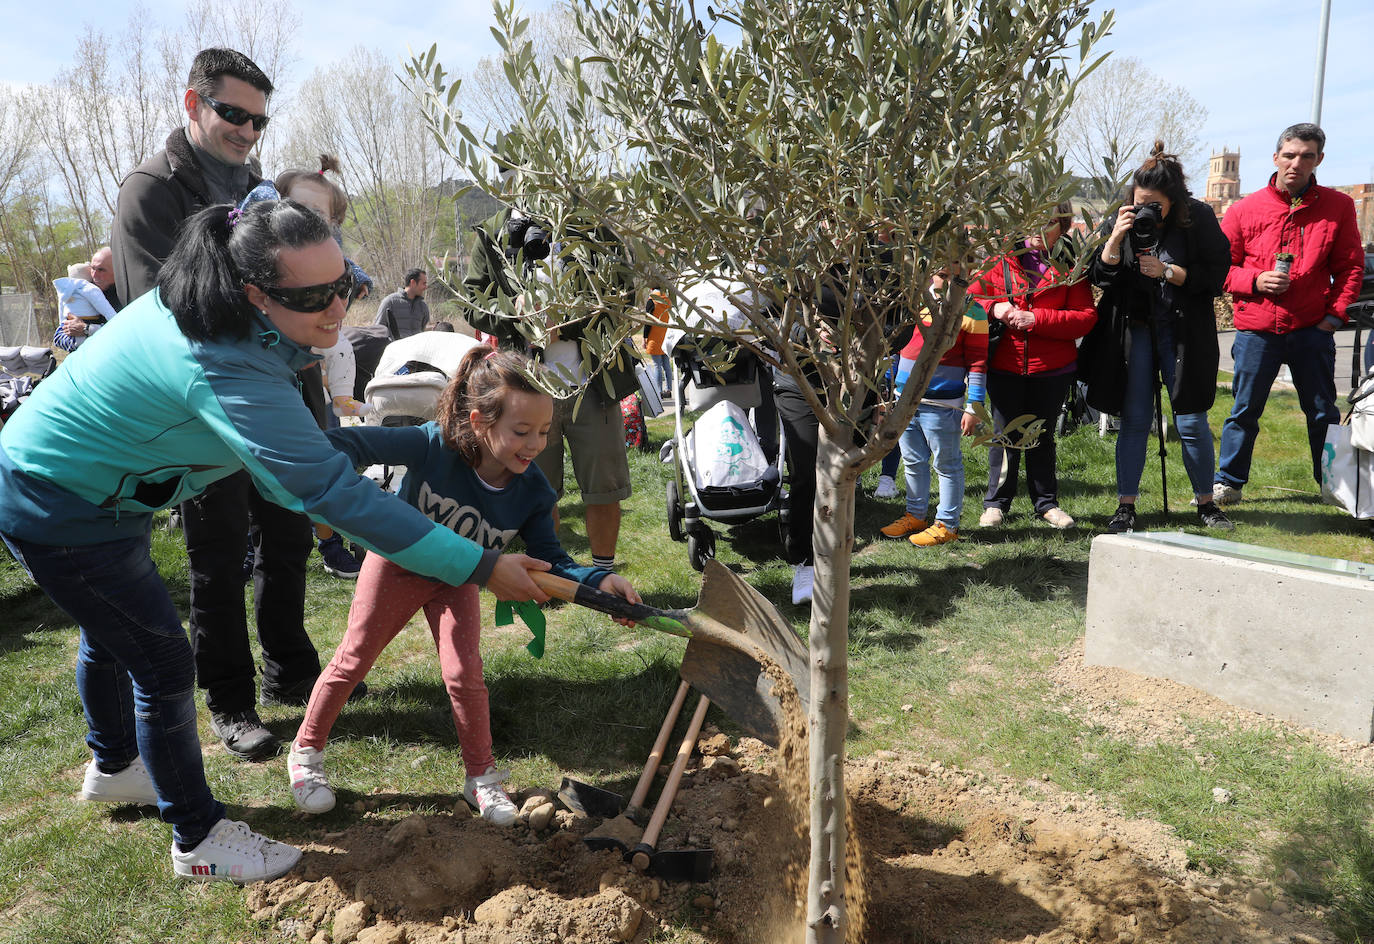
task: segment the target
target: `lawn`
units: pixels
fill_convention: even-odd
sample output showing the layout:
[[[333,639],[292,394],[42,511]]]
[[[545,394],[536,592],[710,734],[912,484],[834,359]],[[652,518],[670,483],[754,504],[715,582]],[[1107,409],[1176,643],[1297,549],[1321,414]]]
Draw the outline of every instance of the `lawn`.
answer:
[[[875,537],[901,506],[869,498],[877,470],[866,475],[857,518],[850,631],[851,757],[890,749],[990,773],[1048,780],[1066,792],[1092,792],[1126,812],[1159,819],[1187,841],[1193,867],[1274,878],[1290,866],[1323,866],[1326,877],[1305,889],[1315,900],[1332,901],[1337,919],[1364,888],[1359,847],[1339,835],[1364,836],[1367,861],[1370,782],[1311,737],[1260,724],[1241,736],[1207,718],[1180,718],[1187,749],[1172,741],[1141,746],[1069,710],[1047,672],[1083,632],[1090,543],[1113,511],[1112,439],[1080,427],[1059,446],[1062,504],[1081,527],[1061,534],[1033,517],[1021,498],[1004,528],[988,533],[976,528],[987,461],[981,450],[966,456],[969,489],[959,542],[925,550]],[[77,632],[7,557],[0,561],[0,679],[0,941],[270,941],[277,932],[253,920],[236,888],[179,886],[169,879],[168,828],[147,814],[74,803],[88,751],[72,674]],[[594,613],[562,605],[549,612],[548,654],[534,661],[523,648],[529,635],[519,626],[488,632],[484,652],[497,757],[520,784],[554,786],[566,774],[629,792],[673,691],[683,641],[644,630],[626,630]],[[416,622],[387,650],[369,680],[375,694],[343,714],[328,756],[342,799],[335,812],[311,821],[295,814],[282,761],[247,765],[228,756],[200,718],[208,777],[233,814],[277,838],[302,841],[349,824],[376,794],[405,798],[410,809],[451,809],[464,774],[428,631]],[[1271,399],[1244,504],[1235,509],[1232,540],[1374,563],[1370,529],[1318,500],[1295,397],[1283,393]],[[691,606],[700,580],[665,527],[664,492],[668,472],[655,453],[631,453],[635,495],[627,502],[618,558],[647,601],[662,606]],[[805,635],[810,610],[788,604],[791,570],[779,559],[776,520],[770,516],[720,533],[717,557],[749,579]],[[1160,514],[1158,460],[1150,457],[1140,507],[1147,527],[1199,531],[1176,442],[1169,443],[1170,516]],[[308,593],[309,630],[326,659],[342,633],[351,587],[326,575],[314,559]],[[153,538],[158,567],[184,609],[188,583],[180,534],[158,529]],[[579,505],[573,493],[562,503],[564,544],[576,558],[588,558]],[[284,738],[294,732],[301,710],[271,707],[262,716]],[[1220,815],[1208,800],[1220,771],[1238,799]],[[649,424],[655,446],[672,431],[666,416]],[[1217,431],[1231,401],[1223,394],[1212,413]],[[710,719],[729,732],[728,718]]]

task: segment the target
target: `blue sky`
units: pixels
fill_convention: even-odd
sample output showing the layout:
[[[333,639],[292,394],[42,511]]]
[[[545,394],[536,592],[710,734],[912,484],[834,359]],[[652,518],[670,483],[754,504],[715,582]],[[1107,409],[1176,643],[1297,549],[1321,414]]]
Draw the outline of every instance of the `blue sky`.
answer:
[[[1117,25],[1103,47],[1138,57],[1169,82],[1184,86],[1210,113],[1202,135],[1204,151],[1240,148],[1242,189],[1250,192],[1268,179],[1276,134],[1291,122],[1310,120],[1321,0],[1199,0],[1189,3],[1148,0],[1116,6]],[[489,0],[370,0],[293,0],[307,39],[297,43],[301,60],[287,79],[301,82],[314,66],[334,60],[354,45],[365,44],[401,58],[408,44],[418,52],[437,41],[440,59],[453,72],[498,49],[489,32],[493,21]],[[1374,36],[1374,4],[1366,0],[1333,0],[1321,123],[1328,134],[1327,156],[1317,175],[1326,185],[1374,181],[1374,79],[1370,79],[1368,39]],[[0,39],[0,83],[45,82],[65,63],[84,24],[120,32],[127,24],[133,4],[118,1],[87,6],[75,16],[62,4],[11,4]],[[184,22],[184,3],[174,0],[145,0],[144,6],[153,21]],[[530,10],[548,7],[547,0],[523,4]],[[1098,13],[1112,5],[1098,0],[1092,6]],[[1197,180],[1193,190],[1201,192],[1204,181]]]

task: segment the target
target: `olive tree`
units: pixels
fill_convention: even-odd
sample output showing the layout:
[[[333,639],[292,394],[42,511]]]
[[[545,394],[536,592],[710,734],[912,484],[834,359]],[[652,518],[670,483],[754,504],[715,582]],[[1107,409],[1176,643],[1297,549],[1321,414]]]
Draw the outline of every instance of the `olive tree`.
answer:
[[[796,378],[821,427],[814,522],[815,587],[810,624],[810,868],[805,918],[807,941],[858,940],[863,932],[845,902],[846,805],[843,778],[848,702],[846,653],[855,492],[860,474],[890,449],[912,415],[942,353],[953,341],[966,308],[965,283],[975,260],[1007,248],[1014,236],[1045,224],[1072,184],[1055,147],[1056,130],[1111,18],[1093,22],[1077,0],[883,0],[731,0],[699,12],[675,0],[576,0],[571,9],[590,54],[547,63],[535,56],[513,3],[497,1],[495,30],[505,55],[504,72],[521,105],[509,129],[489,140],[470,128],[454,105],[459,90],[431,49],[406,66],[432,130],[476,179],[490,178],[488,159],[498,151],[512,167],[497,195],[594,245],[596,232],[611,232],[623,253],[600,253],[605,265],[624,265],[678,297],[675,316],[696,333],[724,337]],[[581,280],[565,289],[555,280],[521,287],[528,299],[490,301],[537,344],[560,324],[608,303]],[[683,281],[718,272],[745,288],[744,322],[682,302]],[[883,385],[893,334],[914,323],[927,339],[904,392],[896,399]],[[630,314],[592,340],[593,355],[610,359],[638,324]],[[932,274],[943,269],[954,275],[938,299],[928,293]],[[554,103],[549,70],[574,93]]]

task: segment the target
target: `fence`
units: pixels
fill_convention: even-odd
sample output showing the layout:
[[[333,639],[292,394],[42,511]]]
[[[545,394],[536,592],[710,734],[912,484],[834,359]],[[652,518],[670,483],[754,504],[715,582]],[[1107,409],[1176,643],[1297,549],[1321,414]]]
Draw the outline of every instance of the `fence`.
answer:
[[[23,345],[46,346],[48,340],[40,332],[34,312],[32,295],[28,293],[0,294],[0,346],[19,346]]]

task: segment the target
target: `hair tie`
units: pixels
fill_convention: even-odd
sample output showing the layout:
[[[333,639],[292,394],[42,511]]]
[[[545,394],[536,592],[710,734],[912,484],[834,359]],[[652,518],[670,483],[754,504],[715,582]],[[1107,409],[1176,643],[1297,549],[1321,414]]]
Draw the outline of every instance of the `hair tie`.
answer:
[[[489,360],[497,355],[500,351],[494,349],[482,357],[482,360],[485,361]]]
[[[244,212],[239,208],[235,207],[228,212],[227,217],[227,224],[230,229],[233,229],[242,217]]]

